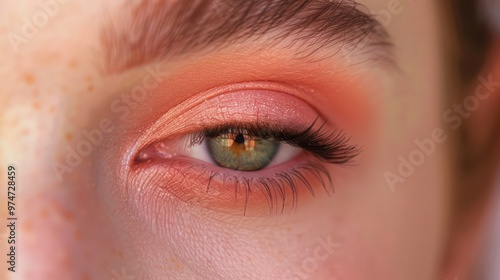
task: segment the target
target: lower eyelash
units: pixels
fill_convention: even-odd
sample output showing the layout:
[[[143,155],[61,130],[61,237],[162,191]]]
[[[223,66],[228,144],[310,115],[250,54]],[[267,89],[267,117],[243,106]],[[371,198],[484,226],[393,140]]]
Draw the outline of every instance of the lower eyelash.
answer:
[[[252,193],[258,191],[262,193],[266,198],[269,208],[271,214],[283,214],[285,210],[285,206],[290,205],[291,210],[296,210],[298,202],[298,194],[299,188],[305,188],[313,197],[315,194],[314,185],[320,184],[325,192],[329,195],[334,194],[334,189],[330,173],[322,164],[312,161],[308,161],[285,171],[277,173],[272,176],[254,177],[237,176],[215,171],[210,171],[205,167],[200,165],[201,169],[200,174],[196,177],[208,176],[206,188],[207,194],[214,180],[221,180],[223,189],[230,185],[234,185],[235,201],[239,200],[242,194],[245,202],[244,207],[243,214],[247,215],[247,206]],[[186,164],[177,171],[181,174],[187,174],[183,172],[192,172],[193,164]],[[312,182],[307,178],[312,178]],[[292,195],[289,198],[287,194]]]

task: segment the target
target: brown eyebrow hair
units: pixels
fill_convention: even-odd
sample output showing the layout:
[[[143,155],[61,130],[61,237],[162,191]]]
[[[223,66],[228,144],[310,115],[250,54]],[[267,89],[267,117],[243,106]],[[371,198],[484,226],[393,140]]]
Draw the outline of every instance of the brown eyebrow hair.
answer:
[[[361,49],[373,59],[390,60],[390,41],[386,31],[376,19],[361,10],[362,6],[351,0],[185,0],[165,1],[141,0],[137,5],[127,8],[114,19],[110,18],[104,26],[101,36],[104,59],[104,71],[110,73],[115,73],[158,60],[204,51],[211,51],[231,45],[259,39],[266,36],[266,48],[287,40],[287,47],[295,47],[298,56],[305,58],[326,47],[338,45],[338,49],[321,55],[332,56],[340,52],[361,54]],[[376,47],[377,51],[367,46]]]

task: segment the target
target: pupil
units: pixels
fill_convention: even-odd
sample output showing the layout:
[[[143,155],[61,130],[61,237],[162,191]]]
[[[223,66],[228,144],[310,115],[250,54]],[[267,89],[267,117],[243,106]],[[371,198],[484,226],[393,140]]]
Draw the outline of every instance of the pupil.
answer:
[[[244,144],[245,140],[243,135],[242,134],[238,134],[234,140],[234,142],[238,143],[239,144]]]

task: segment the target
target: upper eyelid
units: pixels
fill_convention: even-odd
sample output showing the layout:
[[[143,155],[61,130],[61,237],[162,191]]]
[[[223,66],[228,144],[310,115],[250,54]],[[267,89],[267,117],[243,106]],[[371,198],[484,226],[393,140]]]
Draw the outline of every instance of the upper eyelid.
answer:
[[[350,139],[346,133],[331,128],[325,129],[326,123],[320,123],[319,117],[305,129],[299,130],[295,127],[285,127],[262,126],[259,124],[244,124],[242,127],[249,131],[251,135],[256,135],[263,131],[270,135],[270,137],[293,146],[299,147],[325,162],[337,164],[342,164],[349,163],[362,152],[361,148],[350,143]],[[196,134],[189,143],[199,143],[208,136],[206,131],[197,136]],[[225,131],[226,127],[241,127],[237,125],[233,126],[226,125],[215,129],[216,135],[220,132]]]
[[[353,1],[297,0],[290,2],[283,0],[274,1],[258,0],[238,2],[238,5],[230,5],[231,0],[178,1],[170,6],[159,0],[156,5],[151,0],[144,0],[141,5],[123,10],[116,24],[111,17],[103,29],[101,38],[104,57],[104,68],[110,73],[120,72],[132,67],[184,54],[226,46],[272,33],[271,40],[273,45],[290,37],[293,41],[309,50],[301,55],[305,56],[325,46],[337,45],[342,48],[352,46],[351,51],[363,42],[364,38],[369,38],[367,45],[383,50],[375,52],[362,52],[376,59],[391,60],[391,42],[383,26],[370,15],[361,11],[358,4]],[[217,8],[217,13],[211,12]]]
[[[226,132],[230,129],[244,131],[250,135],[259,135],[263,134],[265,138],[273,139],[301,149],[322,161],[326,163],[335,164],[348,164],[362,152],[362,148],[355,144],[350,143],[350,137],[344,131],[331,127],[323,120],[318,116],[314,121],[307,126],[302,128],[292,123],[277,125],[271,123],[233,122],[212,124],[202,128],[198,131],[190,131],[185,135],[173,135],[173,137],[156,139],[140,148],[133,158],[133,161],[142,161],[148,158],[149,153],[159,147],[162,151],[158,153],[166,155],[168,159],[173,155],[177,155],[175,142],[190,148],[204,142],[206,138],[215,136]]]
[[[298,88],[281,84],[265,82],[266,83],[245,83],[215,88],[196,95],[174,107],[155,120],[142,135],[134,143],[130,149],[136,152],[129,154],[125,161],[132,162],[135,158],[134,154],[158,141],[172,139],[179,139],[180,136],[196,132],[210,126],[232,123],[263,121],[273,125],[288,124],[292,119],[296,126],[307,128],[319,116],[321,120],[326,121],[318,109],[314,108],[310,103],[299,97],[307,93]],[[176,120],[176,126],[168,125],[172,120]],[[229,105],[235,102],[239,102],[237,107]],[[218,110],[230,110],[227,114]],[[240,113],[234,115],[235,110]],[[254,114],[259,112],[263,114]]]
[[[156,136],[165,134],[161,125],[157,125],[162,122],[162,118],[172,119],[176,119],[189,112],[193,114],[193,109],[201,105],[221,97],[222,95],[229,94],[246,91],[244,92],[258,91],[260,95],[264,92],[273,92],[278,93],[281,95],[288,95],[286,102],[289,103],[293,100],[300,100],[299,103],[303,103],[308,109],[308,113],[302,111],[304,119],[308,114],[313,120],[319,118],[323,120],[328,120],[319,109],[310,102],[304,101],[303,96],[307,96],[307,88],[302,88],[279,83],[269,82],[249,82],[245,83],[236,84],[213,88],[193,96],[182,102],[165,113],[161,118],[156,121],[155,129],[149,132],[152,136]],[[211,118],[223,118],[220,111],[219,113]],[[178,135],[177,131],[171,131],[171,135]],[[299,110],[303,107],[296,106],[293,108]]]

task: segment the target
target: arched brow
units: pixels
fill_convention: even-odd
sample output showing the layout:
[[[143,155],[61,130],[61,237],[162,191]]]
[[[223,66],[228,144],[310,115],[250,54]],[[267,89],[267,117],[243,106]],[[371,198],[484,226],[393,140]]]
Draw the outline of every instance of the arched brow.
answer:
[[[263,38],[271,45],[285,41],[290,42],[289,47],[297,47],[297,54],[304,58],[325,47],[336,46],[338,51],[348,50],[358,55],[364,55],[375,60],[391,60],[390,50],[391,44],[386,31],[377,20],[367,13],[362,11],[361,6],[352,0],[187,0],[164,1],[141,0],[137,5],[126,7],[104,25],[101,36],[104,60],[104,68],[107,73],[114,73],[155,61],[202,51],[212,51],[226,46]]]

